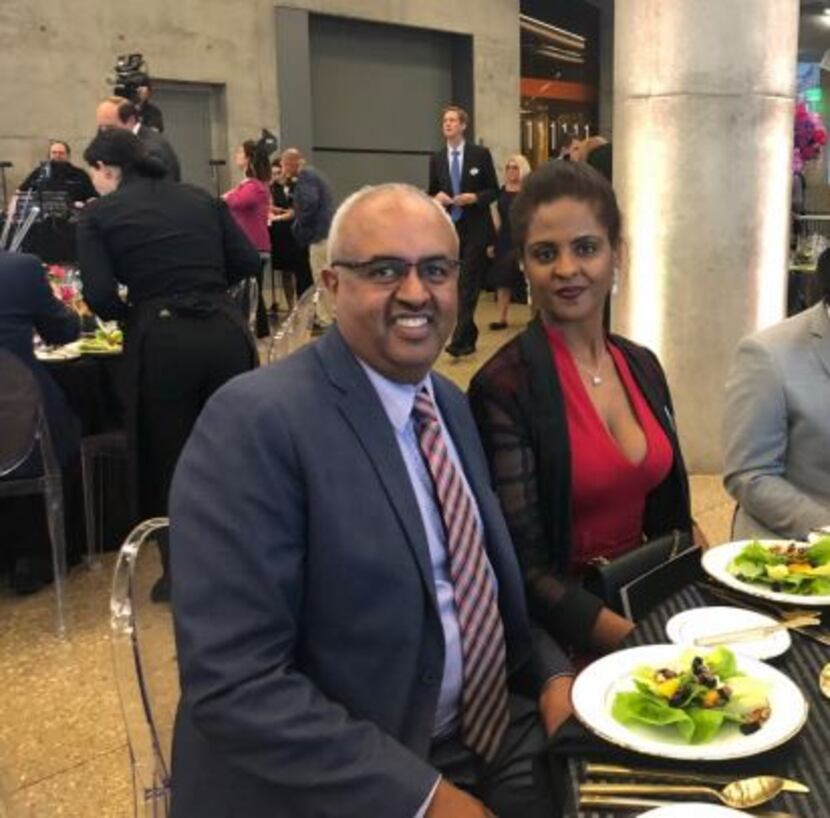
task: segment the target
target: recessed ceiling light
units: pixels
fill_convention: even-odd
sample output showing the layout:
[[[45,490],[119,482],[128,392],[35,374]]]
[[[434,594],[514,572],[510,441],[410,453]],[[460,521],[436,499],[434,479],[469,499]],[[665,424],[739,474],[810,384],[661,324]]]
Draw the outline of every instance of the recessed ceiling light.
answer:
[[[823,14],[826,16],[830,16],[830,7],[825,7],[823,10]]]

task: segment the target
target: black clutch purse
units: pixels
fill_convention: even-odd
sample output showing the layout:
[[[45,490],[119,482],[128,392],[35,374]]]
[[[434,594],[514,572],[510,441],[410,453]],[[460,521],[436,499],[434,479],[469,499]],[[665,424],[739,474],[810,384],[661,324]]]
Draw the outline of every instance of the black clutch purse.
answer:
[[[683,557],[682,565],[699,563],[699,548],[695,546],[690,533],[677,530],[647,542],[613,560],[599,559],[593,562],[583,577],[583,588],[603,600],[607,607],[623,615],[631,616],[630,592],[624,606],[621,591],[643,583],[637,582],[669,563],[674,563],[679,557]],[[673,583],[665,583],[666,596],[676,590]],[[655,605],[660,599],[653,599]],[[661,575],[669,573],[661,571]]]

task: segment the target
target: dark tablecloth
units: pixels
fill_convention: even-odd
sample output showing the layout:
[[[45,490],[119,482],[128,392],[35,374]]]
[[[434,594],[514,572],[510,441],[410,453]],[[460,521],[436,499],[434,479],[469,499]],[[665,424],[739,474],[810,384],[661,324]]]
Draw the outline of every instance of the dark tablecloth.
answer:
[[[578,787],[582,762],[587,760],[654,768],[670,768],[703,774],[732,775],[736,778],[765,773],[795,778],[810,787],[809,795],[784,793],[762,808],[773,810],[784,810],[804,818],[817,818],[830,814],[830,701],[822,697],[818,685],[818,675],[823,665],[830,661],[830,648],[793,633],[791,649],[785,655],[769,661],[796,683],[809,702],[810,711],[806,724],[800,733],[784,745],[767,753],[736,762],[730,761],[692,764],[677,762],[623,751],[591,736],[572,721],[565,728],[559,748],[563,753],[568,746],[572,747],[569,765],[570,789],[565,814],[571,818],[612,818],[626,813],[577,811]],[[698,583],[670,597],[639,624],[626,646],[666,643],[665,624],[676,613],[700,606],[725,603],[709,598],[705,591],[705,585]]]
[[[124,428],[124,369],[122,356],[84,356],[75,360],[43,362],[46,369],[65,394],[70,407],[80,420],[83,436],[92,435]]]

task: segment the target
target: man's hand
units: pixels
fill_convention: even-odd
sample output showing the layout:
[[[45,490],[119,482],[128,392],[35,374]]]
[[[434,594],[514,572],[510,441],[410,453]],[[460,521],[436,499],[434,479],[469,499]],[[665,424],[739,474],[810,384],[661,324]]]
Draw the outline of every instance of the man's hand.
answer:
[[[457,195],[452,199],[452,203],[458,206],[466,207],[475,204],[478,200],[477,194],[467,192],[469,193],[461,193]]]
[[[453,199],[447,194],[443,191],[439,191],[434,197],[434,200],[439,204],[445,207],[448,207],[453,204]]]
[[[425,814],[425,818],[496,818],[495,814],[488,810],[482,802],[443,779],[441,779]]]
[[[573,680],[573,676],[561,676],[553,679],[547,683],[543,689],[539,699],[539,709],[543,724],[548,736],[552,736],[573,713],[570,695]]]

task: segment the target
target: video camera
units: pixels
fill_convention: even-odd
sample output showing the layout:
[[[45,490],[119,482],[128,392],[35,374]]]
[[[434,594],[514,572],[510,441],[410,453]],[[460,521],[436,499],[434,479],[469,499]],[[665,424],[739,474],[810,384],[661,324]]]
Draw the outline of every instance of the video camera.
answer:
[[[146,63],[142,53],[133,53],[131,54],[118,56],[115,67],[115,77],[108,80],[114,85],[114,93],[133,102],[138,102],[138,88],[149,83],[149,76],[146,70]]]

